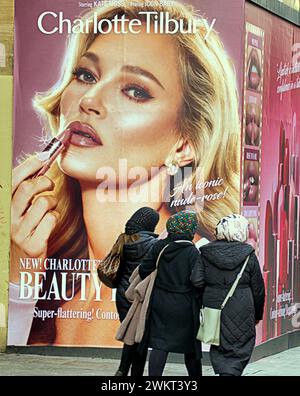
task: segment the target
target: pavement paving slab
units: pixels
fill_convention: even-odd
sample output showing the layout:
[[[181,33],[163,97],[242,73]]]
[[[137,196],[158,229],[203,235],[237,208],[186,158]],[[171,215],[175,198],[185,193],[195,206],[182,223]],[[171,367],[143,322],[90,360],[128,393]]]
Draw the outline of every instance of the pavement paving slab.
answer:
[[[57,356],[34,355],[10,353],[0,353],[0,376],[110,376],[114,374],[118,367],[119,361],[115,359],[106,359],[98,358]],[[249,364],[242,375],[246,376],[300,376],[300,346],[286,351],[270,356]],[[184,364],[172,363],[167,363],[163,376],[175,376],[173,377],[187,376],[187,372],[185,368]],[[211,366],[203,366],[203,376],[215,376],[214,372]],[[147,375],[148,370],[147,363],[144,374]]]

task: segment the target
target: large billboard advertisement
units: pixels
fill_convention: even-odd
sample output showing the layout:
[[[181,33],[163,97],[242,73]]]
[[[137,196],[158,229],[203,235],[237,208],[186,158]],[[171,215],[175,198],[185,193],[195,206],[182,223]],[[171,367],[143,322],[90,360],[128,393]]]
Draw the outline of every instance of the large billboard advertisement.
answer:
[[[228,0],[223,8],[218,0],[143,2],[116,1],[82,2],[63,0],[52,2],[37,0],[15,0],[14,120],[11,236],[8,345],[32,345],[121,347],[115,336],[120,323],[116,307],[116,291],[99,282],[96,266],[107,256],[130,216],[139,208],[147,206],[157,210],[161,216],[155,232],[163,238],[167,219],[173,212],[190,208],[198,213],[199,225],[194,242],[213,240],[215,227],[222,216],[239,212],[249,219],[251,230],[248,242],[256,247],[266,287],[265,319],[257,326],[257,344],[264,342],[298,328],[295,319],[300,287],[300,29],[252,4],[237,0]]]
[[[243,175],[244,186],[242,210],[244,214],[257,220],[259,232],[259,257],[263,271],[267,294],[264,318],[260,331],[259,342],[263,342],[299,328],[296,312],[300,299],[300,257],[299,253],[300,241],[300,182],[299,178],[300,162],[300,43],[300,29],[256,6],[246,3],[245,73],[244,96]]]
[[[242,108],[244,61],[244,1],[226,0],[226,7],[220,7],[220,0],[196,1],[184,5],[175,1],[150,2],[106,1],[94,2],[31,0],[15,0],[14,114],[14,156],[12,212],[9,323],[8,345],[37,345],[119,347],[115,337],[119,322],[115,304],[115,290],[109,289],[98,280],[96,269],[100,261],[105,258],[130,216],[140,207],[149,206],[159,211],[160,217],[156,232],[164,235],[166,221],[172,212],[189,208],[199,213],[199,228],[194,242],[213,239],[215,226],[222,216],[240,211]],[[255,133],[249,140],[256,141]]]

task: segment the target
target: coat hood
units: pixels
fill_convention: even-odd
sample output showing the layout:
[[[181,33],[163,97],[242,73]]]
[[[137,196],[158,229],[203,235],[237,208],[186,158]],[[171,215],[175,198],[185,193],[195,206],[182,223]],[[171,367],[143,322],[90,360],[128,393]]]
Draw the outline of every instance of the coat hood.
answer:
[[[193,245],[190,240],[186,235],[182,234],[183,235],[177,234],[169,234],[169,235],[165,240],[167,243],[172,244],[172,248],[170,247],[166,248],[166,249],[163,253],[163,257],[164,261],[169,262],[173,261],[178,255],[186,249],[189,248],[193,247]],[[175,241],[179,241],[178,240],[186,242],[187,243],[175,243]]]
[[[230,242],[222,240],[218,240],[210,243],[200,248],[200,251],[203,257],[210,263],[220,269],[225,270],[233,270],[241,265],[245,260],[254,250],[252,246],[246,243],[238,242]]]
[[[136,241],[129,244],[125,244],[124,246],[123,253],[123,257],[126,259],[135,260],[141,258],[149,251],[153,244],[156,240],[158,236],[158,235],[152,232],[148,231],[142,231],[138,233],[139,237],[140,238]]]

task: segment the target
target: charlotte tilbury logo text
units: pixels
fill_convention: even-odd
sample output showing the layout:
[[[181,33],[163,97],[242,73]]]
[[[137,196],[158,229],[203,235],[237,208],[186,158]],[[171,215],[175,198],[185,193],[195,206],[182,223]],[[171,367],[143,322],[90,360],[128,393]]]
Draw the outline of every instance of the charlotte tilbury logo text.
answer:
[[[135,18],[131,19],[124,15],[116,15],[111,19],[99,19],[96,11],[90,19],[83,19],[77,18],[72,21],[68,18],[64,18],[63,12],[56,13],[51,11],[44,11],[39,17],[37,22],[39,30],[44,34],[50,35],[56,33],[60,34],[83,33],[88,33],[92,30],[94,34],[108,34],[111,32],[118,34],[128,34],[126,33],[139,34],[145,25],[146,33],[165,34],[177,34],[175,33],[187,34],[196,33],[200,27],[205,29],[205,38],[206,40],[216,21],[214,18],[210,26],[204,18],[185,21],[182,19],[177,19],[171,18],[169,12],[143,11],[138,13],[141,19]]]

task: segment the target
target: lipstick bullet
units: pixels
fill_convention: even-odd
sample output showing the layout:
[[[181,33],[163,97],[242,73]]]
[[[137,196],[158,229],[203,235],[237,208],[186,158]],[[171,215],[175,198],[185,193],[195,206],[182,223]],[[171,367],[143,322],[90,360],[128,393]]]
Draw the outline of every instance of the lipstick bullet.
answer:
[[[285,143],[285,129],[282,121],[281,120],[280,129],[279,146],[279,163],[283,163],[284,161]]]
[[[45,162],[44,166],[40,169],[34,177],[38,177],[43,175],[47,172],[58,156],[60,154],[64,151],[70,138],[70,134],[71,134],[70,130],[67,129],[60,134],[56,137],[54,137],[51,141],[45,148],[42,152],[37,155],[37,158]]]
[[[290,170],[289,169],[290,160],[289,147],[289,141],[287,138],[285,144],[284,156],[284,160],[283,177],[283,183],[284,185],[288,185],[289,183]]]
[[[279,263],[278,286],[278,293],[279,301],[282,300],[283,293],[288,290],[287,279],[287,265],[288,249],[287,245],[288,231],[287,217],[286,213],[283,209],[280,214],[279,223],[280,230],[279,239]],[[281,335],[285,331],[286,327],[286,319],[281,316],[278,321],[277,326],[277,335]],[[282,301],[279,305],[279,311],[285,307]]]

